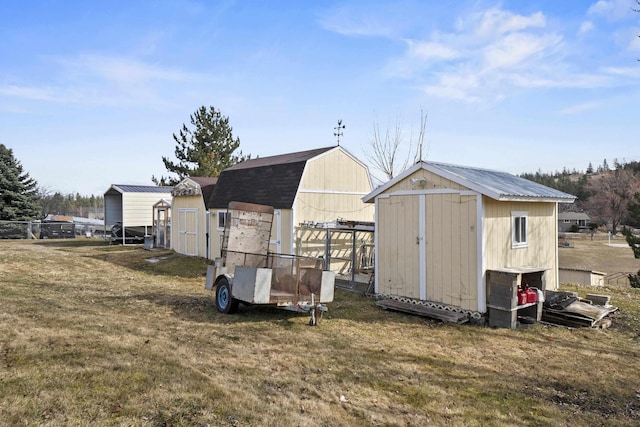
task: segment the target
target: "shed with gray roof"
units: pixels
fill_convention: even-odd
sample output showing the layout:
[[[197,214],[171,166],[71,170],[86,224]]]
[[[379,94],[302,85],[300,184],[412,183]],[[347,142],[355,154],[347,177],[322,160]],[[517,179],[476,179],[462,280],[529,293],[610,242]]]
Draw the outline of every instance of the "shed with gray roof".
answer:
[[[540,286],[554,290],[558,286],[557,241],[557,203],[573,203],[576,197],[505,172],[443,163],[421,161],[363,198],[364,202],[375,203],[375,292],[379,294],[463,312],[472,315],[481,315],[487,312],[487,270],[519,269],[543,278]]]
[[[121,224],[123,230],[122,237],[124,242],[128,230],[139,235],[151,234],[153,227],[154,220],[153,215],[153,205],[162,199],[170,200],[172,187],[138,185],[112,184],[104,194],[105,218],[105,230],[109,230],[116,224]]]

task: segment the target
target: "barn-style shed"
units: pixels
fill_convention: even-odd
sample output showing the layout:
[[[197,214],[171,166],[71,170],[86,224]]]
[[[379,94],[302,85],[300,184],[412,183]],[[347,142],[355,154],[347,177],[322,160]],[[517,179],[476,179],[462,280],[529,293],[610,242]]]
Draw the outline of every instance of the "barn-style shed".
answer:
[[[209,231],[209,212],[206,206],[206,202],[211,196],[217,181],[216,177],[188,177],[179,182],[173,189],[172,193],[173,197],[172,204],[173,214],[172,241],[172,247],[177,253],[208,258],[209,247],[208,243]]]
[[[548,289],[556,289],[558,284],[557,203],[572,203],[576,197],[504,172],[439,163],[421,161],[397,177],[368,194],[363,200],[376,206],[375,229],[375,293],[431,303],[472,314],[485,313],[487,309],[487,272],[491,270],[514,269],[530,272],[541,272],[543,284]]]
[[[154,222],[153,213],[153,207],[155,203],[162,199],[170,199],[172,187],[132,185],[113,184],[104,194],[105,218],[105,229],[110,230],[115,224],[120,223],[123,229],[122,238],[124,243],[127,230],[134,231],[140,234],[151,234]]]
[[[220,256],[221,239],[228,205],[232,201],[252,203],[275,207],[270,250],[275,253],[296,254],[296,228],[301,224],[334,221],[339,218],[361,221],[373,221],[374,206],[363,203],[362,198],[373,189],[367,166],[339,145],[311,150],[247,160],[224,170],[219,177],[213,193],[207,205],[210,211],[210,236],[210,259]]]

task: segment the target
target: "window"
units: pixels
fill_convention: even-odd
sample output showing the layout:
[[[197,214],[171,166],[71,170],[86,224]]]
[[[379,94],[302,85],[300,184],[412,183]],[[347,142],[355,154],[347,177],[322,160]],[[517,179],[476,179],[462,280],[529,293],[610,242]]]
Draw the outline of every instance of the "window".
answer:
[[[578,221],[578,225],[581,227],[586,227],[587,223],[586,225],[586,220],[582,219],[581,219],[579,220]]]
[[[218,211],[217,214],[218,214],[217,219],[217,229],[220,230],[224,230],[226,224],[229,218],[229,213],[226,211]]]
[[[567,224],[569,224],[571,221],[568,219],[564,219],[564,223]]]
[[[528,245],[527,234],[527,224],[528,212],[511,212],[512,224],[512,248],[526,247]]]

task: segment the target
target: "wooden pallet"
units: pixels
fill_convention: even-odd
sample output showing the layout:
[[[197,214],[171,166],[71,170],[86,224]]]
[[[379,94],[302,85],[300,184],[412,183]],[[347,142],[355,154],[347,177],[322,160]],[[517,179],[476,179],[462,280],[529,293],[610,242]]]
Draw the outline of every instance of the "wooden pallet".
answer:
[[[384,309],[398,311],[436,319],[450,323],[464,323],[469,321],[469,317],[468,314],[429,307],[424,305],[404,302],[394,300],[386,299],[377,301],[376,304]]]

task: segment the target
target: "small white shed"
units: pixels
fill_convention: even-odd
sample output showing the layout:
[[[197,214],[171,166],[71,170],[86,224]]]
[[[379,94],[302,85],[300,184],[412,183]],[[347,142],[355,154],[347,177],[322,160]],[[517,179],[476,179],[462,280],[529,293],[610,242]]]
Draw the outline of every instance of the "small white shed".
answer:
[[[123,229],[122,237],[124,242],[127,229],[134,230],[145,234],[150,234],[154,223],[153,212],[154,205],[161,199],[171,200],[171,196],[172,187],[153,186],[131,185],[112,184],[108,190],[104,193],[105,225],[105,230],[109,230],[116,224],[120,223]]]

